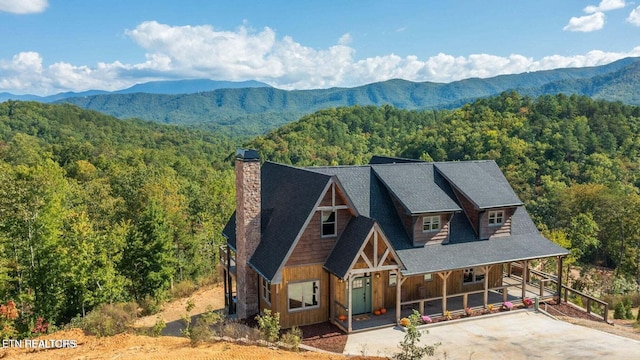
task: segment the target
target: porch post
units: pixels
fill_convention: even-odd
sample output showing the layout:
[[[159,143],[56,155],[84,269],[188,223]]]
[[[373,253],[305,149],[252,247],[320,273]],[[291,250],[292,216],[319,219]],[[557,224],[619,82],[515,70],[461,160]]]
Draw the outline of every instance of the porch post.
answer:
[[[526,288],[528,272],[528,260],[524,260],[523,262],[522,281],[522,297],[521,297],[523,300],[526,296]]]
[[[400,323],[401,315],[401,287],[404,280],[399,270],[395,270],[396,276],[396,323],[398,324]]]
[[[444,317],[444,314],[447,309],[447,280],[449,276],[451,273],[451,271],[446,271],[448,272],[438,273],[438,275],[442,281],[442,311]]]
[[[563,265],[562,267],[563,262],[563,258],[562,256],[558,256],[558,262],[557,260],[558,265],[557,276],[557,304],[561,304],[562,284],[562,277]]]
[[[489,277],[489,273],[492,267],[493,266],[486,266],[482,268],[485,274],[484,281],[484,294],[483,292],[484,307],[486,308],[488,304],[488,291]]]
[[[233,287],[231,271],[231,263],[230,248],[227,244],[226,249],[226,255],[227,265],[226,269],[228,288],[227,300],[228,302],[228,310],[229,314],[235,314],[235,305],[233,302]]]
[[[350,333],[352,332],[352,276],[353,275],[349,274],[348,279],[348,301],[347,306],[348,304],[347,313],[348,313],[347,320],[347,332]]]

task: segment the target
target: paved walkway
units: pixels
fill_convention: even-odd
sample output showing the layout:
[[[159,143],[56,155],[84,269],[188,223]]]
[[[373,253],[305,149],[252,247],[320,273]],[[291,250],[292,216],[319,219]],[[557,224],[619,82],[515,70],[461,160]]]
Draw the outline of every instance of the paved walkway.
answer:
[[[457,359],[599,359],[640,359],[640,341],[626,338],[557,320],[532,310],[522,310],[509,313],[502,313],[463,320],[459,320],[426,326],[429,332],[421,337],[421,345],[441,343],[437,351],[436,358]],[[398,345],[403,338],[405,333],[397,327],[377,330],[349,335],[344,353],[351,355],[391,356],[399,351]]]

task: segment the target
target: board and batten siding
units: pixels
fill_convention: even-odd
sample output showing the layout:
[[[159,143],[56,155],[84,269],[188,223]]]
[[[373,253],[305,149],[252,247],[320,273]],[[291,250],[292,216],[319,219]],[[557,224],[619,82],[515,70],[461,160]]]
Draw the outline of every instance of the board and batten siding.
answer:
[[[429,214],[416,217],[416,221],[414,222],[413,233],[413,246],[421,246],[427,244],[439,244],[448,241],[449,231],[449,221],[451,217],[451,213],[442,213],[438,214]],[[436,231],[423,231],[423,220],[425,216],[429,217],[436,216],[440,216],[440,229]]]
[[[490,210],[485,211],[481,214],[480,221],[480,239],[488,239],[494,237],[507,236],[511,236],[511,228],[512,216],[515,210],[514,208],[503,208],[501,209],[493,209],[490,211],[499,210],[504,211],[504,220],[503,224],[499,225],[489,225],[488,215]]]
[[[424,298],[433,298],[442,296],[442,281],[436,273],[432,273],[432,280],[428,281],[424,281],[424,275],[409,276],[402,285],[403,295],[402,301],[408,301],[421,299],[420,288],[423,287],[425,292]],[[456,270],[451,273],[447,280],[447,291],[448,295],[462,294],[466,292],[484,290],[484,282],[468,284],[463,285],[463,270]],[[489,288],[497,287],[502,284],[503,269],[502,264],[496,264],[491,267],[488,277],[489,283]],[[387,286],[385,290],[385,307],[395,306],[395,286],[388,286],[389,280],[389,272],[385,276]]]
[[[320,323],[329,320],[329,306],[331,302],[329,298],[329,273],[323,269],[322,265],[310,265],[306,266],[285,267],[282,272],[283,280],[281,284],[274,285],[272,288],[272,297],[276,290],[278,294],[275,298],[276,304],[272,310],[280,312],[280,323],[282,328],[289,328],[293,326],[300,326]],[[314,308],[289,311],[288,306],[288,295],[287,290],[290,283],[304,282],[305,281],[319,281],[318,306]]]
[[[333,249],[337,240],[349,221],[353,215],[349,209],[340,209],[336,210],[337,230],[337,236],[325,237],[321,237],[321,211],[316,211],[295,247],[285,266],[293,266],[315,264],[324,264],[330,253]]]

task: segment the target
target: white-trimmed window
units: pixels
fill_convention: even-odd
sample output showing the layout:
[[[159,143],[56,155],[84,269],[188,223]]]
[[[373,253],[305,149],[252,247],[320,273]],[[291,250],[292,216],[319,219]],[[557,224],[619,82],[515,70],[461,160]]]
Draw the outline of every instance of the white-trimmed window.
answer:
[[[436,231],[440,229],[440,216],[426,216],[424,217],[423,218],[423,232],[431,232]]]
[[[288,308],[290,311],[303,310],[313,308],[317,308],[319,305],[319,281],[315,280],[314,281],[300,282],[292,283],[288,284],[287,295],[288,293]]]
[[[488,214],[488,221],[490,226],[502,225],[504,222],[504,210],[498,210],[494,211],[489,211]]]
[[[269,283],[266,279],[261,277],[261,292],[263,300],[270,305],[271,305],[271,288]]]
[[[471,284],[476,283],[483,282],[485,277],[485,273],[483,269],[479,267],[474,267],[476,268],[468,268],[464,269],[463,274],[463,284]]]
[[[428,282],[428,281],[432,281],[433,279],[432,275],[434,275],[430,273],[428,274],[424,274],[423,277],[423,281]]]
[[[327,211],[323,210],[321,213],[322,220],[321,229],[321,233],[322,237],[336,236],[337,232],[336,211]]]

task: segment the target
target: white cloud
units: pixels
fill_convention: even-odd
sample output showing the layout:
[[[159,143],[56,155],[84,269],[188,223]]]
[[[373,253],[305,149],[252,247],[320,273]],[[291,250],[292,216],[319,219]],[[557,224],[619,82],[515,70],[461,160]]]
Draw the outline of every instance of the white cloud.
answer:
[[[631,11],[631,12],[629,15],[626,19],[626,21],[636,26],[640,26],[640,6],[638,6],[638,7]]]
[[[48,6],[48,0],[0,0],[0,12],[5,12],[17,14],[22,14],[39,13],[44,11]]]
[[[617,9],[622,8],[626,5],[624,0],[602,0],[598,6],[594,6],[592,5],[588,6],[583,9],[585,13],[592,13],[608,11]]]
[[[341,45],[347,45],[351,43],[352,42],[352,38],[350,34],[349,33],[345,33],[345,34],[341,36],[338,42]]]
[[[578,17],[572,17],[567,25],[562,30],[575,32],[577,31],[582,32],[589,32],[599,30],[603,28],[605,23],[605,14],[601,12],[597,12],[589,15]]]
[[[59,62],[46,66],[40,54],[33,52],[22,52],[7,60],[0,59],[0,90],[20,94],[27,93],[45,95],[66,91],[83,91],[92,89],[117,90],[147,81],[189,78],[204,78],[220,80],[258,80],[283,89],[305,89],[355,86],[397,78],[420,82],[448,82],[474,77],[486,77],[567,67],[578,67],[603,65],[625,57],[640,56],[640,45],[628,52],[613,53],[594,50],[582,55],[568,56],[552,55],[537,60],[517,53],[506,57],[489,54],[471,54],[467,56],[454,56],[442,53],[423,59],[413,56],[402,57],[392,54],[355,60],[355,49],[347,45],[349,38],[348,34],[343,35],[335,45],[322,49],[316,49],[302,45],[289,36],[278,39],[274,31],[269,28],[255,31],[240,27],[234,31],[219,31],[210,26],[171,26],[154,22],[146,22],[125,33],[147,51],[145,60],[135,64],[111,63],[99,63],[95,66],[77,65]]]

